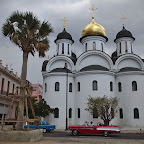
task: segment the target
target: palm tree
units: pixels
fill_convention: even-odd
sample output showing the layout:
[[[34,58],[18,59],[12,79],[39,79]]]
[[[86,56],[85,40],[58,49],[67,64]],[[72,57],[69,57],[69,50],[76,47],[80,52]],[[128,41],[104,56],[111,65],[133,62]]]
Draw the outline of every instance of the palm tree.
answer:
[[[21,84],[20,95],[23,96],[19,99],[18,114],[18,120],[23,121],[24,111],[24,99],[26,82],[27,68],[28,55],[31,53],[34,57],[35,50],[38,51],[40,57],[44,57],[45,56],[45,52],[49,49],[50,46],[49,45],[48,36],[53,30],[50,23],[43,21],[45,22],[40,23],[36,16],[34,16],[32,12],[19,12],[17,11],[13,13],[12,14],[6,21],[3,25],[2,30],[3,35],[9,37],[10,41],[11,41],[19,47],[23,52],[23,60],[21,76]],[[23,125],[22,123],[18,123],[17,125],[17,129],[23,129]]]

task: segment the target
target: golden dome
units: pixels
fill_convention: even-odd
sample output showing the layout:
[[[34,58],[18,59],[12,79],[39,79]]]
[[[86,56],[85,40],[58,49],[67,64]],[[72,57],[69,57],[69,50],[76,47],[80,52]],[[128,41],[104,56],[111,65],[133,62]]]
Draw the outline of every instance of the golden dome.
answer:
[[[107,36],[106,35],[104,27],[99,24],[96,23],[94,19],[94,17],[92,17],[92,22],[86,26],[84,28],[82,31],[82,37],[87,36],[92,36],[90,35],[98,36],[96,35],[100,36],[99,35],[103,36]]]

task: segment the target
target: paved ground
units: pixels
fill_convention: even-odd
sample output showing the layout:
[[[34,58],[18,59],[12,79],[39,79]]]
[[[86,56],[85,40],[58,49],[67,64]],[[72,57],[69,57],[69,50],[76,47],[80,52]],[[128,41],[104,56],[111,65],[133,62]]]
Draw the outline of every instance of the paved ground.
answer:
[[[100,135],[88,135],[72,136],[71,133],[67,133],[66,131],[62,130],[57,130],[53,132],[49,133],[45,133],[44,136],[44,137],[41,141],[37,142],[0,142],[0,144],[63,144],[61,143],[66,144],[144,144],[144,129],[138,130],[140,129],[122,129],[120,134],[114,134],[109,136],[111,137],[104,137]],[[11,128],[11,126],[6,126],[5,128],[6,130],[10,130]],[[1,125],[0,127],[1,129]]]
[[[68,133],[64,131],[54,131],[56,132],[44,133],[44,137],[59,138],[76,139],[74,138],[83,139],[106,139],[104,138],[109,139],[124,139],[139,140],[144,140],[144,133],[124,133],[116,134],[112,134],[108,137],[105,137],[101,135],[84,135],[74,136],[70,133]]]
[[[134,131],[126,130],[121,132],[123,133],[110,135],[110,137],[104,137],[100,135],[88,135],[72,136],[71,133],[68,133],[62,130],[56,130],[56,131],[49,133],[45,133],[44,136],[43,140],[42,140],[38,142],[0,142],[0,144],[63,144],[61,143],[66,144],[144,144],[144,135],[143,131]]]

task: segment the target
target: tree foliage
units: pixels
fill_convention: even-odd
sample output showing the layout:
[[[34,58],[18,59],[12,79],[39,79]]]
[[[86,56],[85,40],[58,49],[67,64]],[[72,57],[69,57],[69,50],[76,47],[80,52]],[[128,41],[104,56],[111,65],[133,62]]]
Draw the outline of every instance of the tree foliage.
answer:
[[[45,100],[44,99],[40,100],[39,104],[38,102],[37,104],[36,101],[33,97],[31,100],[35,113],[36,116],[40,117],[44,117],[45,118],[47,116],[51,113],[53,113],[54,110],[50,108],[49,104],[48,106]],[[30,119],[33,119],[34,118],[32,112],[29,101],[28,102],[28,115]],[[26,115],[26,114],[26,107],[24,112],[25,112],[24,114]]]
[[[45,21],[41,23],[40,22],[36,16],[34,16],[32,12],[23,12],[15,11],[17,12],[13,12],[12,14],[6,21],[3,25],[2,29],[3,35],[9,37],[10,40],[20,48],[21,48],[23,52],[30,53],[34,56],[35,51],[36,49],[39,53],[39,56],[45,57],[45,53],[49,48],[49,44],[48,37],[47,37],[53,30],[51,26],[47,21],[45,23]]]
[[[109,125],[109,123],[116,115],[117,111],[118,101],[117,97],[111,97],[109,98],[105,96],[101,97],[95,97],[97,98],[89,97],[88,100],[87,106],[86,110],[90,112],[92,115],[96,115],[101,118],[104,122],[105,125]]]
[[[49,115],[49,114],[54,112],[54,109],[51,109],[49,105],[48,106],[46,102],[43,98],[39,103],[37,103],[35,111],[37,116],[41,117],[45,117],[44,118]]]

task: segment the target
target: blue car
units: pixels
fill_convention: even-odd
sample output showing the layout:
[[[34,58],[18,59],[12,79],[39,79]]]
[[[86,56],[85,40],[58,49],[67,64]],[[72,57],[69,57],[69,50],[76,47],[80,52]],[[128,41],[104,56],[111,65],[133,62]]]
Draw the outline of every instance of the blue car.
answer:
[[[52,131],[57,127],[55,125],[51,125],[46,122],[48,121],[41,121],[37,123],[39,124],[38,125],[39,129],[43,129],[43,131],[44,133]],[[31,124],[29,124],[29,129],[36,129],[36,125],[33,125],[33,123]],[[27,125],[25,125],[24,127],[26,130],[27,126]]]

